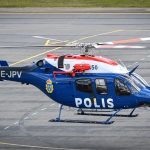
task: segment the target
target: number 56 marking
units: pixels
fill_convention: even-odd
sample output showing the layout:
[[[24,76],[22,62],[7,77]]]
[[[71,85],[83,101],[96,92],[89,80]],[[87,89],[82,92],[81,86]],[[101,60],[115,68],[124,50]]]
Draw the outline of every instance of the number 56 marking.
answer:
[[[91,68],[91,70],[98,70],[98,66],[96,65],[92,65]]]

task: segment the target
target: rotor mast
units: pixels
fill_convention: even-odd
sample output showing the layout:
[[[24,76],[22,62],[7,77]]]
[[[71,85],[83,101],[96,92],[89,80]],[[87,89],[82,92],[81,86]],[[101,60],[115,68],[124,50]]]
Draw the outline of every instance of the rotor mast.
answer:
[[[82,54],[86,56],[89,55],[93,55],[93,50],[95,47],[95,43],[73,43],[73,46],[74,44],[76,48],[80,48],[82,52]]]

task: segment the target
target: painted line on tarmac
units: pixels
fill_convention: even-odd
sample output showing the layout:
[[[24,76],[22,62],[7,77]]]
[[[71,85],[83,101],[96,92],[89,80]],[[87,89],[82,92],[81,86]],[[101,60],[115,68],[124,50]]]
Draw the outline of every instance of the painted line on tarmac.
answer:
[[[14,63],[10,64],[10,66],[13,66],[21,63],[32,59],[43,55],[56,50],[60,49],[62,47],[59,47],[55,48],[51,50],[46,51],[32,56],[21,60]],[[125,30],[114,30],[112,31],[103,33],[95,34],[96,35],[88,36],[84,37],[77,40],[75,40],[69,43],[75,43],[75,42],[87,39],[98,36],[103,35],[107,35],[113,33],[124,31]]]
[[[0,141],[0,145],[4,145],[18,147],[31,148],[44,149],[49,149],[62,150],[78,150],[78,149],[64,148],[48,147],[44,146],[30,145],[26,145],[22,144],[12,143],[4,142]],[[83,149],[82,148],[82,150],[83,150]],[[85,149],[84,148],[84,150],[85,150]]]
[[[73,43],[83,40],[95,37],[102,35],[106,35],[117,32],[121,32],[125,30],[113,30],[113,31],[102,33],[97,34],[89,36],[84,37],[77,40],[75,40],[72,42],[70,43]]]
[[[128,30],[125,29],[124,31],[140,31],[138,32],[143,31],[141,32],[145,31],[148,32],[146,31],[150,31],[150,29],[144,29],[146,30],[142,29],[144,30],[140,29],[134,29],[136,30],[132,29],[126,29]]]
[[[39,112],[35,112],[30,115],[32,116],[39,114],[37,113]]]
[[[6,130],[10,128],[10,126],[7,126],[3,129]]]
[[[134,66],[134,65],[138,64],[143,61],[150,57],[150,55],[148,55],[142,58],[138,61],[132,64],[127,66],[128,67]]]
[[[32,59],[43,55],[56,50],[60,48],[59,46],[58,48],[57,48],[43,52],[44,53],[40,53],[36,55],[26,58],[12,64],[9,65],[11,66],[15,66],[13,65],[20,64],[21,63]]]
[[[13,124],[16,125],[20,123],[18,121]]]
[[[39,112],[38,111],[34,112],[31,114],[31,113],[22,120],[32,119],[32,117],[38,114],[38,112],[39,114],[41,110],[42,111],[49,109],[46,107],[42,108],[39,110]],[[6,130],[15,125],[19,125],[19,121],[18,121],[14,122],[14,123],[10,125],[5,127],[4,130]],[[53,103],[47,107],[51,107],[55,105],[56,105],[56,103]],[[30,116],[31,116],[31,117],[30,118]]]
[[[96,15],[94,14],[102,15],[106,15],[104,14],[108,15],[106,14],[111,15],[117,15],[115,14],[120,15],[125,15],[128,14],[126,15],[130,14],[128,15],[136,14],[140,14],[145,15],[146,14],[150,14],[150,12],[123,12],[125,13],[121,12],[123,13],[119,12],[109,12],[111,13],[105,12],[107,13],[103,12],[90,12],[92,13],[87,12],[79,13],[81,12],[77,13],[79,12],[70,13],[66,13],[60,12],[61,13],[49,12],[32,12],[34,13],[30,12],[0,12],[0,14],[7,14],[12,15],[17,14],[21,15],[25,14],[26,16],[26,14],[31,15],[29,14],[34,15],[35,14],[36,16],[36,14],[40,15],[41,14],[47,14],[62,15],[70,15],[68,14],[73,15],[93,15],[91,14]]]
[[[30,118],[28,116],[23,119],[26,120]]]
[[[56,39],[43,36],[32,36],[32,37],[40,39],[50,40],[60,42],[66,42],[61,40]]]
[[[48,108],[42,108],[41,111],[43,111],[47,109]]]

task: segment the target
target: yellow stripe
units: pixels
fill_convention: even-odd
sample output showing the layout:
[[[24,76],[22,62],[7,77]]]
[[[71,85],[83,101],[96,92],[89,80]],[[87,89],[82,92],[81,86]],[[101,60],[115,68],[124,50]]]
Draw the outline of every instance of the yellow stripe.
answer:
[[[66,148],[62,148],[48,147],[41,146],[31,145],[25,145],[12,143],[2,142],[0,142],[0,146],[1,145],[13,146],[20,147],[32,148],[43,149],[49,149],[62,150],[66,150],[68,149]],[[70,149],[70,147],[68,150],[76,150],[74,149]]]
[[[9,65],[11,66],[15,66],[13,65],[19,64],[28,60],[30,60],[34,58],[38,57],[47,53],[55,50],[60,49],[60,47],[57,47],[57,48],[50,50],[44,52],[30,57],[23,59],[12,64]]]
[[[27,61],[40,56],[48,53],[56,50],[61,48],[62,47],[59,47],[55,48],[51,50],[46,51],[42,53],[40,53],[38,54],[24,59],[16,62],[12,64],[9,65],[11,66],[15,66],[13,65],[19,64],[23,62]],[[73,43],[83,40],[94,37],[102,35],[105,35],[117,32],[125,31],[123,30],[114,30],[114,31],[102,33],[94,35],[81,38],[77,40],[72,41],[71,43]]]
[[[75,41],[75,42],[78,41],[79,41],[91,38],[102,35],[105,35],[117,32],[125,31],[123,30],[115,30],[113,31],[104,33],[96,34],[94,35],[81,38],[80,39]],[[74,41],[73,40],[73,42],[74,42]]]
[[[44,43],[45,46],[49,45],[50,41],[51,40],[46,40],[45,45]]]

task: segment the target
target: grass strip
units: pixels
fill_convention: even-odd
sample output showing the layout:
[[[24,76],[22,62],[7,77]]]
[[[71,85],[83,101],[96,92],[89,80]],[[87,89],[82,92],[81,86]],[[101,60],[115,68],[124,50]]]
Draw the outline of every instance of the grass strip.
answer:
[[[137,8],[146,7],[150,7],[150,0],[0,0],[0,7],[125,7],[139,7]]]

